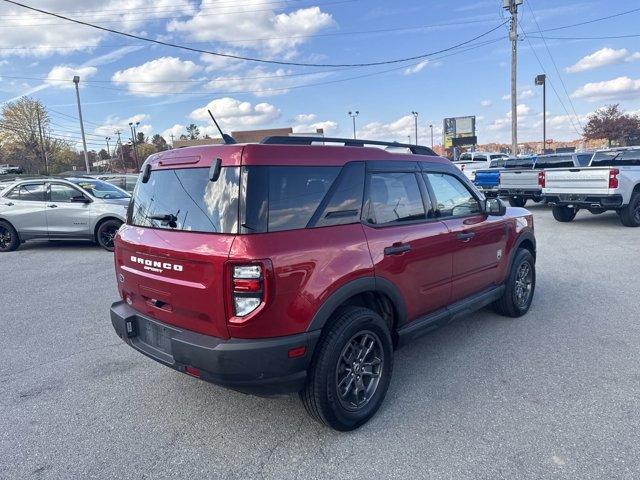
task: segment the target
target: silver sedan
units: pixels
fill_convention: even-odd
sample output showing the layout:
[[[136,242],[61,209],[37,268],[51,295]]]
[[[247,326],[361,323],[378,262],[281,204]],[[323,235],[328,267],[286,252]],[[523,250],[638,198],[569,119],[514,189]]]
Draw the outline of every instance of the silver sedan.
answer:
[[[65,240],[87,240],[96,242],[105,249],[113,252],[113,239],[118,229],[125,221],[130,195],[122,189],[103,181],[87,177],[47,178],[22,180],[0,188],[0,253],[17,249],[22,242],[34,239]]]

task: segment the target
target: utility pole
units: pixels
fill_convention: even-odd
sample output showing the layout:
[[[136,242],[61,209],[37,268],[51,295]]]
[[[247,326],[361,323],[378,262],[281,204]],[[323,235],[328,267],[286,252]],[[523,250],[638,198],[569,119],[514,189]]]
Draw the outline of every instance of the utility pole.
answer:
[[[113,167],[111,159],[110,147],[109,142],[111,139],[111,137],[105,137],[107,147],[107,151],[109,162],[109,166],[110,170],[113,170]]]
[[[412,111],[411,114],[412,114],[414,118],[415,130],[415,144],[418,145],[418,112],[414,111]]]
[[[136,168],[138,172],[140,168],[139,163],[136,146],[135,130],[133,124],[133,122],[129,122],[129,125],[131,130],[132,138],[132,142],[134,157],[136,164]]]
[[[433,150],[434,146],[434,139],[433,124],[430,124],[429,127],[430,127],[431,137],[431,147]]]
[[[126,165],[124,160],[122,143],[121,140],[121,130],[117,130],[113,132],[118,136],[118,142],[120,150],[120,157],[123,169],[123,173],[126,173]]]
[[[172,134],[170,135],[171,141],[171,149],[173,149],[174,137],[174,135]]]
[[[503,8],[509,11],[511,16],[509,37],[511,42],[512,57],[511,62],[511,104],[512,148],[512,155],[516,156],[518,152],[517,133],[517,44],[518,40],[517,25],[517,12],[518,6],[522,4],[524,0],[503,0]]]
[[[352,119],[353,123],[353,138],[356,139],[356,118],[359,114],[359,111],[354,111],[356,112],[349,111],[348,114]]]
[[[542,153],[545,154],[546,152],[546,75],[544,74],[536,75],[535,82],[536,85],[542,85],[543,89],[543,142]]]
[[[49,176],[48,157],[45,145],[43,138],[43,132],[41,122],[40,112],[40,108],[36,105],[36,112],[38,125],[39,135],[42,151],[45,168],[45,175]]]
[[[90,169],[87,149],[84,128],[82,115],[80,98],[79,91],[79,86],[80,76],[74,76],[73,81],[75,85],[77,99],[79,118],[82,138],[84,154],[86,172],[90,174]]]

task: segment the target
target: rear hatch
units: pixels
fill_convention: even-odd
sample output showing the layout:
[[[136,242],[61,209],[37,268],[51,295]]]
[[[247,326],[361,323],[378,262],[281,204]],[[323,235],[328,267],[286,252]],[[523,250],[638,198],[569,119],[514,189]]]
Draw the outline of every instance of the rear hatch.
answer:
[[[500,176],[500,189],[506,189],[529,190],[538,188],[538,171],[529,169],[530,170],[503,170]]]
[[[609,179],[610,169],[606,167],[586,167],[584,168],[560,169],[551,169],[545,171],[545,194],[568,193],[601,194],[609,194]]]
[[[241,146],[209,146],[175,150],[156,155],[147,162],[152,166],[149,181],[136,184],[129,209],[127,223],[119,232],[116,242],[115,258],[119,289],[122,296],[138,312],[171,325],[204,334],[222,338],[229,338],[226,324],[224,272],[226,262],[238,229],[238,213]],[[216,181],[210,181],[210,167],[217,157],[223,161],[220,174]]]
[[[489,170],[480,170],[476,171],[475,178],[474,182],[477,186],[485,188],[494,187],[498,186],[500,178],[501,172],[497,169],[493,169]]]

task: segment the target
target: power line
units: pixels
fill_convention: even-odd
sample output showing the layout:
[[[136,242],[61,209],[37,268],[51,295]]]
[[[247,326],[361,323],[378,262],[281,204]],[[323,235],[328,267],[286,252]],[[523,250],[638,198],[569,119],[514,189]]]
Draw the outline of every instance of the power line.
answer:
[[[123,20],[144,21],[177,20],[190,14],[185,13],[166,17],[154,17],[147,14],[139,17],[128,15],[124,18],[110,20],[106,19],[94,19],[94,21],[99,21],[104,24],[122,23]],[[251,14],[261,12],[271,12],[274,8],[266,9],[242,10],[227,12],[205,13],[197,13],[197,17]],[[0,28],[17,28],[28,27],[65,25],[65,23],[48,22],[44,23],[26,24],[22,23],[10,25],[0,25]],[[320,4],[320,6],[338,4],[351,3],[359,0],[338,0],[331,2],[327,2]],[[87,17],[86,15],[78,14],[74,18],[83,18]],[[318,6],[317,2],[310,6]],[[113,15],[108,16],[113,18]],[[41,13],[45,13],[43,10]],[[94,17],[92,15],[88,17]]]
[[[540,39],[555,40],[585,40],[608,39],[618,39],[629,38],[640,37],[640,34],[629,34],[625,35],[614,35],[594,36],[580,37],[576,36],[572,37],[552,37],[546,36],[526,35],[530,38]]]
[[[55,13],[47,11],[30,6],[11,0],[3,0],[3,1],[23,8],[52,16],[78,24],[88,26],[103,31],[148,42],[198,53],[207,54],[220,57],[270,64],[297,66],[322,67],[345,67],[368,66],[382,65],[407,62],[409,61],[422,59],[463,46],[485,36],[503,26],[506,21],[495,27],[471,39],[440,50],[410,57],[383,61],[363,63],[345,64],[327,64],[294,62],[273,60],[216,52],[162,41],[120,31],[86,22]]]
[[[607,16],[594,19],[582,22],[551,28],[539,30],[539,33],[546,32],[555,31],[568,28],[585,25],[602,21],[633,13],[640,11],[640,8],[633,9],[621,12]],[[529,32],[523,32],[526,34]]]
[[[543,37],[543,42],[556,72],[574,115],[581,130],[583,130],[583,126],[577,113],[575,107],[566,87],[566,85],[558,68],[554,58],[551,52],[545,39]],[[526,4],[537,27],[538,31],[542,35],[540,27],[536,18],[535,13],[531,5],[531,0],[527,0]]]

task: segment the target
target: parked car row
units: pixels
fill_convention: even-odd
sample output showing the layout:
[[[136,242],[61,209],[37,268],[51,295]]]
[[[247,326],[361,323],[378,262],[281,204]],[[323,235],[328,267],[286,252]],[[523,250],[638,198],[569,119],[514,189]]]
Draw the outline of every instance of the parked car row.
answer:
[[[505,162],[504,167],[477,171],[474,184],[488,196],[497,196],[507,199],[512,206],[523,207],[529,199],[538,202],[543,201],[553,207],[552,211],[555,219],[561,222],[568,222],[573,220],[579,210],[584,209],[596,214],[611,210],[618,212],[624,226],[640,226],[640,147],[621,147],[596,151],[595,153],[577,153],[542,155],[536,157],[510,158]]]

